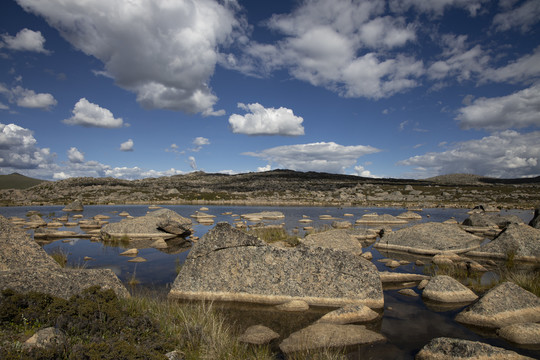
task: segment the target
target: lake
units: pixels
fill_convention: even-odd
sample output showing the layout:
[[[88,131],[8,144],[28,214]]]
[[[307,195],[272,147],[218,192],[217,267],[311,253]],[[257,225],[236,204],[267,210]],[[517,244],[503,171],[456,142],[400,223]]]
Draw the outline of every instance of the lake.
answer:
[[[480,341],[513,350],[534,358],[540,358],[540,348],[526,348],[508,343],[496,337],[495,333],[487,333],[461,325],[453,320],[455,316],[462,308],[443,311],[439,308],[428,307],[420,297],[410,297],[399,294],[397,289],[385,289],[384,293],[385,301],[384,313],[380,320],[367,326],[381,333],[388,338],[388,343],[349,349],[349,358],[411,359],[432,338],[444,336]],[[59,239],[43,246],[48,253],[60,250],[68,254],[68,264],[90,268],[110,268],[130,290],[128,281],[134,277],[140,282],[133,291],[148,289],[166,294],[177,274],[177,267],[183,263],[190,250],[179,247],[162,251],[151,248],[140,248],[139,255],[148,261],[141,263],[128,263],[129,258],[118,254],[133,246],[129,244],[112,246],[108,243],[94,242],[88,239]],[[289,233],[297,229],[299,236],[303,236],[302,224],[298,222],[305,215],[314,221],[308,225],[316,228],[329,225],[335,220],[320,220],[319,215],[326,215],[353,222],[368,213],[398,215],[408,210],[401,208],[318,207],[268,207],[246,206],[206,206],[209,210],[204,212],[215,216],[215,223],[222,221],[233,222],[233,217],[224,213],[241,214],[265,211],[280,211],[285,215],[285,219],[263,222],[269,224],[284,224]],[[73,214],[82,214],[86,220],[98,214],[110,216],[109,222],[117,222],[124,218],[118,215],[124,210],[134,217],[143,216],[151,209],[145,205],[85,206],[83,213],[64,213],[61,206],[13,207],[0,207],[0,214],[8,218],[14,216],[25,218],[29,210],[38,210],[46,221],[68,214],[71,222]],[[298,317],[296,322],[290,322],[291,313],[281,322],[271,317],[275,315],[256,306],[228,307],[222,311],[237,321],[240,328],[266,321],[273,323],[287,333],[306,326],[320,316],[320,310],[314,309]],[[413,222],[441,222],[454,217],[459,223],[468,217],[467,209],[434,208],[421,210],[422,219]],[[411,264],[390,269],[377,260],[388,257],[370,246],[362,249],[373,253],[373,262],[379,270],[413,273],[424,273],[424,267]],[[166,207],[185,217],[189,217],[200,209],[201,205],[167,205]],[[533,211],[511,210],[501,212],[519,216],[527,223],[532,217]],[[195,236],[201,237],[215,225],[199,225],[194,221]],[[82,232],[77,226],[58,229]],[[92,257],[91,261],[84,261],[84,257]],[[344,214],[353,214],[346,218]]]

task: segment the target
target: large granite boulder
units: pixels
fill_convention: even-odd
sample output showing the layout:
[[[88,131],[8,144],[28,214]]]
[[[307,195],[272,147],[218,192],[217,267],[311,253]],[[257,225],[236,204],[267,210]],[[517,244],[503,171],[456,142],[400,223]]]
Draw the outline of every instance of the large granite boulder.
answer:
[[[485,227],[496,226],[500,228],[503,228],[510,224],[519,224],[524,223],[522,219],[515,215],[503,215],[490,213],[480,212],[478,213],[472,213],[468,218],[464,220],[462,224],[468,226],[481,227]]]
[[[351,235],[349,231],[345,229],[334,229],[318,233],[307,235],[302,242],[307,246],[316,246],[320,247],[346,251],[356,255],[362,255],[362,247],[359,241],[355,237]]]
[[[317,247],[313,248],[302,246],[290,249],[286,249],[269,246],[263,241],[240,230],[234,229],[229,223],[219,223],[194,245],[172,287],[168,298],[234,301],[273,304],[279,304],[294,300],[305,300],[309,305],[340,306],[351,304],[363,304],[372,308],[381,308],[384,304],[381,281],[375,266],[367,260],[347,252]]]
[[[475,303],[464,310],[456,316],[456,321],[466,324],[483,327],[498,328],[517,323],[536,322],[540,321],[540,298],[517,285],[510,282],[505,282],[490,290],[485,294]]]
[[[449,276],[444,275],[440,275],[432,278],[423,290],[422,296],[430,300],[439,302],[462,303],[471,302],[477,299],[479,297],[468,288],[456,280]]]
[[[468,254],[469,255],[484,257],[505,258],[509,256],[513,256],[514,260],[519,260],[536,262],[540,262],[540,230],[525,224],[510,224],[493,240]]]
[[[22,268],[60,268],[60,266],[47,254],[43,248],[30,238],[26,232],[19,228],[12,225],[7,219],[0,215],[0,270],[8,270]]]
[[[66,269],[58,268],[54,269],[46,268],[35,268],[31,267],[4,271],[0,271],[0,290],[11,289],[23,293],[31,291],[45,293],[66,299],[83,291],[85,289],[97,285],[104,289],[112,289],[120,297],[130,297],[129,293],[125,287],[111,269]]]
[[[84,211],[84,208],[81,200],[77,199],[63,208],[62,211],[67,212],[77,212]]]
[[[130,219],[125,219],[117,223],[111,223],[104,226],[101,230],[101,236],[103,239],[126,238],[132,239],[145,238],[162,238],[166,239],[181,236],[186,236],[192,233],[191,226],[192,223],[190,219],[184,217],[169,209],[159,209],[141,217]]]
[[[536,228],[536,229],[540,229],[540,205],[539,205],[535,208],[533,217],[529,223],[530,226]]]
[[[417,360],[525,360],[530,358],[519,354],[515,352],[480,342],[467,340],[440,337],[432,339],[429,343],[422,348],[415,358]]]
[[[383,335],[367,329],[362,325],[343,325],[324,323],[316,323],[292,334],[279,345],[280,349],[285,353],[291,353],[316,349],[325,348],[342,347],[363,344],[369,344],[387,341]]]
[[[90,286],[99,285],[104,288],[109,288],[114,290],[118,296],[126,297],[130,294],[113,272],[109,269],[62,269],[59,264],[55,261],[26,233],[10,224],[4,217],[0,216],[0,290],[7,289],[12,289],[19,292],[33,291],[46,293],[66,299]]]
[[[394,250],[429,255],[437,254],[442,252],[463,253],[478,248],[483,240],[483,238],[473,235],[461,229],[458,225],[430,222],[428,223],[419,224],[393,232],[387,233],[373,246],[379,249]]]
[[[497,333],[500,337],[508,341],[519,344],[536,345],[540,345],[540,323],[520,323],[506,326],[498,330]]]

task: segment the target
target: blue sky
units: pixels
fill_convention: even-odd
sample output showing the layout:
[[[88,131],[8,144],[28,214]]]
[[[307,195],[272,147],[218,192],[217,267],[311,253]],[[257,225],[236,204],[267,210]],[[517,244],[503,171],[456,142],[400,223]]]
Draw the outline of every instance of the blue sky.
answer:
[[[0,174],[15,172],[44,179],[60,179],[79,176],[108,176],[131,179],[189,173],[193,171],[240,173],[285,168],[301,171],[321,171],[374,177],[421,178],[450,173],[466,173],[507,178],[540,176],[540,1],[536,0],[325,0],[302,1],[210,0],[143,0],[121,1],[99,0],[5,0],[0,6]]]

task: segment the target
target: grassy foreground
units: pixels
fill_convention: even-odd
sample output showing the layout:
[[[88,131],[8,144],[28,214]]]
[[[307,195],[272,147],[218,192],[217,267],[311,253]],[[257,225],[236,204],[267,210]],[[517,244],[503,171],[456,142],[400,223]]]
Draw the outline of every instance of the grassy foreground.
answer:
[[[134,297],[127,299],[119,299],[112,290],[102,290],[98,287],[92,287],[68,300],[37,293],[20,294],[9,290],[3,291],[0,301],[0,358],[5,359],[166,359],[165,354],[174,350],[180,351],[185,359],[272,359],[273,355],[267,347],[252,347],[238,342],[232,331],[210,306],[201,304],[184,304],[148,297]],[[23,345],[25,340],[34,334],[37,330],[51,326],[60,329],[67,337],[66,343],[53,345],[43,349],[28,349]]]

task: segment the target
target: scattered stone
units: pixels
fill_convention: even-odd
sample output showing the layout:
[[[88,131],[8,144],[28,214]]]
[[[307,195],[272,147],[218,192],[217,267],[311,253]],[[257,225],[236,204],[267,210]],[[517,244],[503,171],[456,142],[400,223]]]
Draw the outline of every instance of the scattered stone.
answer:
[[[479,213],[475,213],[471,214],[468,218],[464,220],[462,224],[468,226],[481,227],[485,227],[496,226],[500,228],[504,228],[510,224],[523,224],[523,220],[515,215],[488,214],[484,212]]]
[[[242,214],[240,217],[249,221],[255,222],[263,220],[275,220],[282,219],[285,217],[283,213],[278,211],[265,211],[257,213]]]
[[[183,352],[176,350],[175,350],[165,354],[165,357],[169,360],[185,360]],[[173,189],[174,190],[178,191],[179,190]]]
[[[55,229],[43,228],[39,228],[34,231],[34,239],[52,239],[69,238],[73,238],[82,237],[80,236],[83,235],[73,231],[60,231]]]
[[[532,359],[509,350],[489,345],[481,342],[466,340],[442,337],[433,339],[426,345],[422,348],[415,358],[417,360],[504,360],[519,360]]]
[[[429,255],[434,255],[444,251],[458,253],[469,251],[478,248],[483,240],[483,238],[468,233],[457,226],[453,225],[432,222],[428,223],[419,224],[390,233],[385,232],[381,240],[375,243],[374,247],[381,249],[387,249]]]
[[[106,224],[101,230],[101,235],[104,240],[116,238],[127,238],[128,240],[142,238],[160,238],[169,239],[177,236],[176,232],[181,232],[191,228],[191,220],[183,217],[172,210],[164,208],[151,212],[144,216],[132,219],[125,219],[117,223]],[[170,231],[174,231],[175,233],[171,233],[161,230],[159,226],[164,226]]]
[[[181,237],[185,237],[191,235],[192,231],[191,225],[191,221],[189,219],[185,219],[185,221],[181,222],[176,219],[167,218],[157,223],[157,228],[167,233],[173,234]]]
[[[82,259],[85,261],[90,261],[94,260],[94,258],[87,256],[86,256]]]
[[[356,255],[362,255],[362,248],[360,243],[354,238],[350,234],[346,229],[334,229],[326,231],[307,235],[303,241],[302,241],[304,245],[313,247],[314,246],[346,251]]]
[[[84,211],[84,209],[83,205],[81,201],[77,199],[62,209],[62,211],[67,212],[77,212]]]
[[[128,212],[124,211],[121,212],[117,215],[124,217],[130,216],[130,214]]]
[[[424,266],[425,264],[424,262],[420,260],[416,260],[415,263],[416,266]]]
[[[265,326],[261,325],[250,326],[238,339],[240,342],[258,345],[262,345],[267,344],[276,339],[280,337],[280,335],[271,329]]]
[[[352,223],[348,221],[336,221],[332,222],[331,226],[336,229],[348,229],[352,227]]]
[[[301,219],[297,222],[304,223],[310,223],[314,220],[308,219]]]
[[[398,283],[413,281],[417,281],[428,280],[431,278],[426,275],[407,273],[390,272],[386,271],[384,272],[379,272],[382,283]]]
[[[350,304],[363,304],[373,308],[381,308],[384,304],[381,281],[377,270],[371,262],[347,252],[317,247],[300,246],[289,249],[283,249],[267,245],[264,241],[233,228],[227,223],[219,223],[202,237],[192,248],[169,294],[169,298],[197,299],[252,302],[256,303],[279,304],[293,300],[305,300],[309,305],[332,306],[342,306]]]
[[[134,248],[131,248],[119,254],[119,255],[124,256],[136,256],[138,253],[138,249]]]
[[[293,300],[286,303],[282,304],[276,306],[276,309],[282,311],[296,312],[307,311],[309,308],[309,304],[306,302],[302,300]]]
[[[356,220],[356,224],[406,224],[407,220],[397,218],[397,217],[388,214],[378,215],[374,216],[370,214],[366,214],[360,219]]]
[[[401,265],[398,261],[394,260],[390,260],[385,263],[386,266],[392,268],[396,268],[400,266]]]
[[[206,207],[202,207],[198,210],[203,211],[209,211],[209,208]]]
[[[513,324],[502,328],[497,331],[497,334],[504,339],[511,342],[519,344],[536,345],[540,345],[540,323],[520,323],[518,324]]]
[[[371,252],[364,252],[366,253],[362,253],[361,256],[367,260],[372,260],[373,258],[373,256]]]
[[[398,293],[407,296],[414,297],[418,297],[419,295],[413,289],[407,288],[409,289],[402,289],[398,291]]]
[[[367,329],[362,325],[340,325],[324,323],[316,323],[292,334],[279,345],[280,349],[285,353],[293,353],[299,351],[323,348],[340,347],[361,344],[369,344],[386,341],[386,338],[382,335]]]
[[[422,296],[433,301],[449,303],[462,303],[471,302],[479,298],[476,294],[458,281],[449,276],[444,275],[440,275],[432,278],[423,290]]]
[[[423,280],[421,280],[417,287],[419,290],[423,290],[427,285],[429,282],[429,280],[425,279]]]
[[[498,328],[517,323],[536,322],[540,321],[540,298],[517,285],[510,282],[505,282],[488,291],[474,304],[464,310],[456,316],[456,321],[467,324],[484,327],[494,328]]]
[[[67,343],[67,338],[64,333],[60,330],[53,327],[49,327],[37,331],[37,332],[24,343],[24,348],[45,348],[49,346],[62,345]]]
[[[355,215],[348,213],[346,213],[342,216],[347,217],[352,217]]]
[[[63,223],[55,221],[50,221],[52,222],[47,223],[47,227],[54,227],[59,228],[57,227],[62,227],[64,226]]]
[[[34,214],[29,217],[27,225],[31,227],[47,226],[46,225],[46,221],[42,219],[43,218],[36,214]]]
[[[144,258],[142,257],[136,257],[134,258],[133,258],[129,260],[128,261],[128,262],[132,262],[137,263],[145,262],[148,261]]]
[[[441,265],[452,265],[454,264],[453,257],[452,257],[448,254],[436,254],[432,259],[432,263],[440,266]]]
[[[505,259],[512,255],[514,260],[519,260],[536,262],[540,262],[540,230],[524,224],[510,224],[494,239],[490,242],[482,246],[468,255],[483,257],[491,257]]]
[[[411,211],[407,211],[407,212],[402,213],[397,216],[398,219],[415,220],[421,220],[422,218],[422,216],[421,215]]]
[[[321,323],[342,324],[340,325],[346,324],[362,322],[368,322],[373,320],[379,317],[379,314],[368,307],[364,305],[350,305],[330,312],[321,317],[317,322]]]

